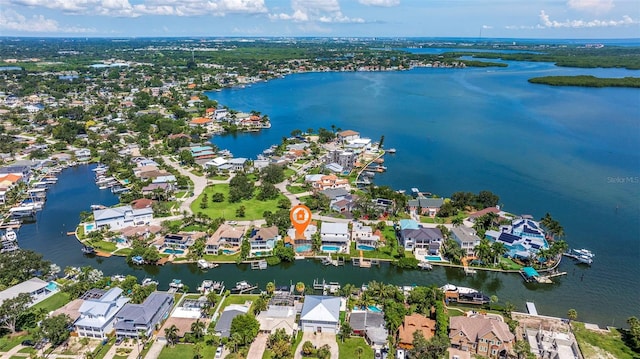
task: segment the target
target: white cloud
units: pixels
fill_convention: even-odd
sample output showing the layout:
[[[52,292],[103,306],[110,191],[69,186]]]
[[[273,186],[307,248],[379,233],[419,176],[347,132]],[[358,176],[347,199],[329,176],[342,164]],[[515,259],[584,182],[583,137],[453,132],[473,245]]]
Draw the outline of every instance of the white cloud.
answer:
[[[569,20],[561,21],[551,20],[549,15],[546,14],[544,10],[542,10],[539,16],[542,28],[584,28],[607,27],[629,26],[628,25],[638,24],[639,22],[626,15],[622,16],[621,20],[600,20],[596,19],[587,21],[583,20]]]
[[[371,6],[375,6],[388,7],[397,6],[400,4],[400,0],[358,0],[359,3],[365,5]]]
[[[325,23],[364,23],[363,18],[350,18],[342,13],[338,0],[292,0],[291,5],[293,12],[292,14],[282,13],[274,14],[270,14],[269,17],[274,20],[291,20],[297,22],[302,22],[315,21]]]
[[[568,0],[567,5],[571,8],[576,10],[597,13],[604,13],[610,11],[614,6],[613,0]]]
[[[493,26],[489,25],[482,25],[482,29],[493,29]]]
[[[30,19],[24,16],[11,9],[4,9],[0,14],[0,29],[23,32],[44,33],[86,33],[95,32],[96,29],[76,27],[61,27],[56,20],[46,18],[42,15],[33,15]]]
[[[60,10],[67,14],[90,15],[135,17],[143,15],[165,15],[188,16],[208,15],[223,16],[229,13],[266,13],[267,9],[263,0],[145,0],[141,3],[132,5],[128,0],[11,0],[12,4],[30,7],[39,7]]]

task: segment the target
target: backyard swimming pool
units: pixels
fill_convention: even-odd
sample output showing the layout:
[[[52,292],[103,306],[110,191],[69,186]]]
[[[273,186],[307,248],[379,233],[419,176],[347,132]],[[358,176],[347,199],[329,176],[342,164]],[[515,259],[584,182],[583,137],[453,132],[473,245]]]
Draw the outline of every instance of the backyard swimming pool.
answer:
[[[222,252],[223,254],[230,255],[236,253],[236,251],[227,249],[223,249]]]
[[[358,250],[367,251],[372,251],[376,249],[375,247],[367,245],[359,245],[355,248]]]
[[[322,251],[325,252],[337,252],[341,249],[339,246],[323,245],[321,248]]]
[[[180,249],[165,249],[163,252],[163,253],[168,254],[184,254],[184,250]]]
[[[92,223],[88,223],[90,224],[85,224],[85,233],[87,233],[93,230],[94,228],[94,224]]]
[[[307,252],[310,251],[312,246],[309,244],[303,244],[305,245],[300,245],[295,248],[295,252],[299,253],[303,252]]]
[[[443,259],[439,256],[425,256],[425,259],[429,261],[443,261]]]
[[[45,288],[49,291],[53,292],[58,290],[58,284],[52,281],[50,282],[49,282]]]

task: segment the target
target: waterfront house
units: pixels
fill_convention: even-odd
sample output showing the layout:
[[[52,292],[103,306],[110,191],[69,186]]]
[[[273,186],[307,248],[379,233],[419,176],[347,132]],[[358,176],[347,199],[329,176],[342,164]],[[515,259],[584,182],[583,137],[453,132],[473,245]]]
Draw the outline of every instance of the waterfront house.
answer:
[[[235,228],[225,223],[220,225],[220,227],[207,239],[205,250],[207,254],[217,254],[224,247],[234,247],[238,249],[242,243],[245,233],[245,227]]]
[[[158,292],[152,292],[145,300],[142,304],[138,304],[126,303],[123,307],[116,315],[116,321],[114,326],[117,337],[134,338],[138,338],[142,333],[149,338],[156,327],[169,313],[174,303],[174,296],[168,293]]]
[[[483,316],[463,317],[465,316],[455,316],[450,318],[449,337],[452,347],[458,349],[491,358],[506,358],[512,351],[515,340],[515,336],[510,332],[507,324],[501,320]]]
[[[484,208],[484,209],[473,213],[469,215],[468,220],[474,223],[476,219],[490,213],[496,214],[498,217],[498,221],[500,221],[500,219],[504,218],[505,212],[501,211],[499,207],[495,206],[496,207],[490,207]]]
[[[421,215],[425,215],[431,217],[435,217],[444,202],[444,198],[428,198],[420,197],[416,199],[412,199],[407,202],[408,210],[411,212]]]
[[[276,243],[282,238],[278,233],[278,226],[272,226],[270,227],[264,227],[252,230],[250,236],[248,240],[250,245],[250,254],[253,256],[263,256],[270,255],[275,247]]]
[[[475,248],[480,242],[480,238],[478,237],[473,229],[465,226],[455,226],[451,228],[450,232],[453,240],[457,242],[460,246],[466,253],[469,257],[475,254]]]
[[[328,189],[333,189],[342,188],[348,191],[350,187],[348,179],[339,178],[335,175],[324,175],[317,181],[312,183],[313,188],[319,191],[322,191]]]
[[[526,341],[527,339],[531,345],[532,351],[536,356],[542,358],[565,359],[572,359],[581,357],[579,348],[575,338],[567,333],[554,330],[544,330],[541,324],[537,327],[533,328],[525,328]]]
[[[217,154],[213,151],[213,147],[209,146],[193,146],[189,148],[191,154],[194,160],[211,159],[217,157]]]
[[[413,338],[414,332],[419,331],[421,332],[425,339],[429,340],[435,335],[436,323],[435,321],[420,314],[415,313],[405,316],[402,324],[399,328],[397,343],[397,347],[404,349],[413,349]]]
[[[337,252],[341,252],[345,251],[349,248],[350,238],[349,231],[347,223],[339,223],[323,222],[321,225],[320,232],[323,252],[326,249],[331,252],[336,252],[335,246],[337,248]]]
[[[143,225],[153,219],[153,212],[152,208],[134,209],[129,205],[117,207],[97,210],[93,211],[95,222],[95,226],[97,229],[106,228],[110,230],[115,230],[124,228],[128,226]]]
[[[186,249],[195,243],[195,241],[192,237],[190,233],[179,233],[177,234],[166,234],[163,238],[159,250],[166,248],[178,249],[182,249],[182,250]]]
[[[79,337],[84,337],[102,339],[106,338],[106,335],[112,332],[116,314],[130,299],[125,297],[124,298],[122,289],[118,287],[113,287],[101,296],[97,298],[93,298],[85,299],[79,310],[80,316],[73,325]]]
[[[493,241],[502,243],[508,251],[507,256],[514,258],[527,259],[537,254],[540,249],[545,249],[550,248],[545,238],[545,233],[540,226],[540,224],[532,219],[519,218],[513,220],[510,225],[501,226],[499,231],[490,230],[485,233],[486,237]]]
[[[365,246],[373,248],[377,248],[380,244],[380,231],[374,231],[371,226],[367,226],[360,222],[354,222],[352,228],[351,235],[351,239],[356,242],[356,248],[360,248],[361,246]]]
[[[189,121],[189,127],[195,128],[199,127],[205,129],[205,131],[209,132],[213,130],[214,120],[210,118],[206,117],[197,117]]]
[[[357,155],[351,151],[345,151],[341,149],[334,149],[328,151],[324,159],[324,163],[328,166],[334,164],[340,167],[344,171],[351,171],[354,167],[355,163],[357,159]]]
[[[226,307],[218,319],[215,326],[214,330],[216,334],[224,338],[228,338],[230,335],[230,331],[232,320],[236,317],[240,315],[247,314],[250,308],[249,306],[236,304],[231,304]]]
[[[345,142],[352,141],[360,138],[360,133],[352,130],[345,130],[337,133],[337,137],[338,141]]]
[[[437,228],[425,228],[421,227],[416,229],[404,229],[400,231],[400,242],[406,250],[411,251],[416,249],[427,250],[430,255],[438,255],[441,246],[444,240],[444,237],[441,231]]]
[[[166,194],[174,190],[173,183],[167,182],[157,183],[154,179],[154,182],[141,188],[141,193],[142,191],[143,196],[152,196],[152,198],[158,198],[160,194]],[[174,176],[171,177],[175,180]]]
[[[11,174],[16,175],[21,177],[20,181],[28,183],[30,182],[30,178],[32,171],[32,165],[18,165],[14,164],[11,165],[0,167],[0,176]]]
[[[298,236],[295,229],[293,228],[288,229],[287,234],[285,238],[285,246],[293,246],[295,253],[309,252],[312,248],[312,238],[315,233],[317,233],[317,225],[313,222],[307,226],[302,235],[303,236]]]
[[[385,327],[384,313],[380,312],[376,312],[369,310],[353,310],[349,316],[349,324],[351,325],[354,334],[364,337],[368,344],[374,348],[382,348],[387,344],[388,333]]]
[[[23,293],[28,293],[31,297],[30,307],[47,298],[58,291],[57,285],[52,285],[36,277],[30,279],[10,287],[0,292],[0,305],[6,300],[14,298]]]
[[[228,170],[233,171],[242,171],[247,162],[247,158],[232,158],[226,161],[228,162],[225,164],[229,166]],[[220,167],[222,168],[220,169],[226,169],[224,168]]]
[[[74,152],[74,155],[77,161],[83,162],[88,161],[91,159],[91,151],[88,149],[79,149]]]
[[[339,328],[341,300],[341,297],[325,296],[307,295],[305,298],[300,316],[300,326],[304,332],[320,332],[337,333]]]

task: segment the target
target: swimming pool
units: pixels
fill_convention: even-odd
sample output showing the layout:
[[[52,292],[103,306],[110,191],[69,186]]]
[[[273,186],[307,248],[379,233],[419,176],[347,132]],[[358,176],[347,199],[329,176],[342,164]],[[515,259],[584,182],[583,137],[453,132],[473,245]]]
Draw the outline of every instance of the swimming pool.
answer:
[[[439,256],[425,256],[425,259],[429,261],[443,261],[441,257]]]
[[[123,237],[118,237],[117,239],[116,237],[116,242],[120,244],[126,243],[126,239],[122,238]]]
[[[359,245],[355,248],[358,250],[367,251],[372,251],[376,249],[375,247],[367,245]]]
[[[184,254],[184,250],[178,249],[168,249],[170,248],[163,250],[163,253],[168,254]]]
[[[372,312],[381,313],[382,313],[382,310],[376,306],[371,305],[366,307],[368,308],[367,309]]]
[[[58,290],[58,284],[52,281],[48,283],[45,288],[49,291],[53,292]]]
[[[309,244],[303,244],[305,245],[300,245],[295,248],[295,252],[299,253],[303,252],[307,252],[311,250],[312,246]]]
[[[321,250],[324,252],[336,252],[340,251],[341,247],[338,246],[324,245],[321,248]]]
[[[90,224],[85,224],[85,233],[92,231],[94,228],[94,224],[92,223],[88,223]]]
[[[223,254],[230,255],[236,253],[234,250],[224,249],[222,251]]]

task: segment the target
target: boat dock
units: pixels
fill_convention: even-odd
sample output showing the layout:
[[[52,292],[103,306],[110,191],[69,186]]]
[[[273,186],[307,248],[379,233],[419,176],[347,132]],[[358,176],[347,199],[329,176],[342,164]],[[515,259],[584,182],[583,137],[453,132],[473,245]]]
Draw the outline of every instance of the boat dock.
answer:
[[[267,269],[268,265],[266,261],[267,260],[261,259],[263,260],[259,260],[250,262],[251,268],[253,270],[263,270]]]
[[[330,265],[337,266],[344,265],[344,258],[340,257],[334,260],[331,256],[324,256],[320,257],[315,257],[321,259],[323,265]]]
[[[339,282],[330,282],[328,283],[323,279],[321,283],[318,279],[314,279],[313,285],[313,289],[316,290],[322,291],[323,295],[333,294],[337,292],[341,289],[341,286]]]
[[[361,249],[359,257],[353,257],[351,258],[353,266],[363,268],[371,268],[372,265],[380,265],[380,263],[379,259],[372,259],[364,258],[363,256],[363,252]]]

